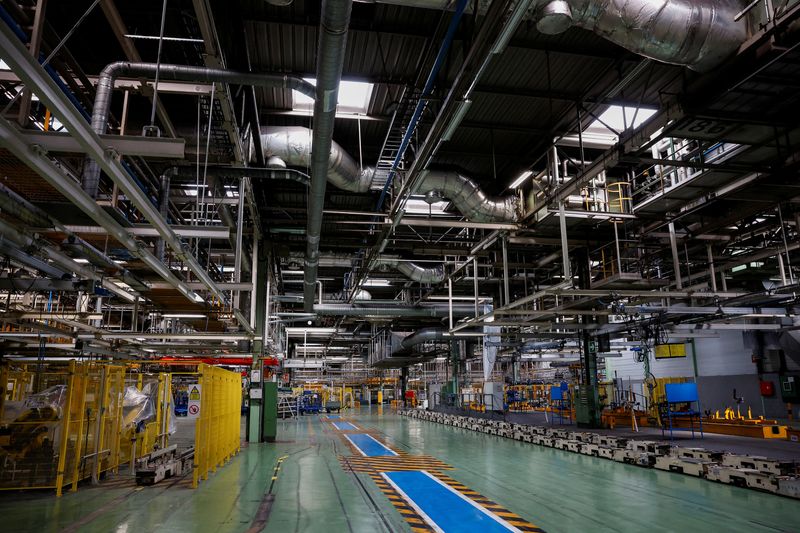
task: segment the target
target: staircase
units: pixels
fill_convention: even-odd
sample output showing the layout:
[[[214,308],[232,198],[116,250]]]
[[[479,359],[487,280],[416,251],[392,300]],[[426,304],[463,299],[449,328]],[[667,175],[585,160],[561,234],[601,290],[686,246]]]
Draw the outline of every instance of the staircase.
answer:
[[[370,190],[381,191],[385,189],[390,176],[393,172],[402,171],[404,167],[403,159],[407,146],[403,147],[403,139],[409,129],[413,132],[419,119],[427,106],[427,101],[423,101],[422,107],[416,122],[412,123],[416,109],[421,99],[421,93],[413,88],[406,86],[391,120],[375,169]]]

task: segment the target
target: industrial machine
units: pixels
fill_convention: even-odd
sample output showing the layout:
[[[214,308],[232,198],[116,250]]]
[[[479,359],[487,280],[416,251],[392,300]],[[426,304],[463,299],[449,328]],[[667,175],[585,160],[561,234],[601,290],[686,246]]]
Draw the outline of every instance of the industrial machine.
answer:
[[[322,396],[317,392],[308,390],[304,390],[300,398],[300,414],[319,414],[322,408]]]
[[[178,453],[177,445],[171,445],[171,446],[155,451],[136,460],[135,464],[136,480],[137,485],[153,485],[166,478],[181,476],[185,473],[191,471],[194,454],[194,446]]]

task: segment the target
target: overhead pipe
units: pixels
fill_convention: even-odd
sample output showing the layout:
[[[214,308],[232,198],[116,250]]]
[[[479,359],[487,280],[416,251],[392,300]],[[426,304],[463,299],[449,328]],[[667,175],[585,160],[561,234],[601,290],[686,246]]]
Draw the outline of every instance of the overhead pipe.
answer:
[[[101,72],[98,78],[91,122],[92,129],[99,135],[106,132],[115,82],[118,77],[154,78],[157,72],[160,80],[220,83],[268,87],[279,87],[295,90],[312,98],[315,93],[314,86],[299,77],[264,73],[258,73],[202,67],[168,64],[121,62],[115,62],[106,66]],[[100,174],[100,167],[93,159],[87,158],[82,178],[82,186],[89,195],[96,199],[99,186]]]
[[[179,291],[191,301],[198,302],[199,296],[174,275],[169,268],[138,243],[117,221],[84,192],[68,170],[57,163],[52,161],[43,152],[32,149],[19,134],[17,129],[0,116],[0,138],[5,148],[47,181],[58,191],[98,224],[106,229],[109,233],[135,256],[139,258],[150,268]]]
[[[58,109],[60,119],[85,151],[105,170],[140,213],[150,222],[178,256],[219,301],[228,302],[226,297],[193,255],[184,250],[183,243],[151,203],[150,198],[139,187],[122,164],[117,153],[108,149],[96,132],[92,130],[9,28],[0,25],[0,49],[3,50],[3,59],[50,109]],[[3,136],[7,144],[15,144],[13,151],[20,160],[31,161],[30,165],[46,179],[88,214],[102,218],[105,224],[113,220],[113,229],[125,232],[119,224],[97,205],[96,201],[87,194],[74,194],[72,189],[72,177],[57,164],[52,162],[42,150],[33,150],[6,121],[3,123]],[[149,253],[138,254],[138,245],[134,242],[132,248],[137,250],[137,254],[151,263],[153,268],[191,300],[199,304],[205,300],[177,279],[168,268]]]
[[[315,304],[312,312],[322,316],[373,316],[387,318],[395,317],[440,318],[447,317],[449,313],[449,306],[430,306],[403,307],[399,306],[371,306],[360,304]],[[461,305],[452,307],[454,315],[463,316],[471,316],[473,311],[472,306]]]
[[[417,187],[417,193],[433,198],[445,198],[451,201],[462,214],[472,221],[483,222],[515,222],[519,220],[519,201],[516,195],[493,198],[485,194],[473,180],[457,172],[437,171],[425,171]],[[297,167],[310,167],[311,161],[312,131],[304,127],[264,127],[262,131],[261,140],[264,151],[264,158],[272,160],[279,169],[286,165]],[[332,141],[327,177],[329,182],[340,189],[361,193],[369,191],[375,167],[366,167],[360,169],[354,158],[336,143]]]
[[[314,106],[312,144],[315,148],[311,154],[311,184],[308,201],[308,218],[306,236],[307,243],[305,260],[304,291],[304,309],[308,312],[313,310],[317,279],[319,255],[319,247],[326,188],[339,88],[342,72],[352,5],[352,0],[323,0],[317,54],[316,83],[316,94]]]
[[[0,184],[0,210],[14,219],[18,220],[31,227],[42,228],[52,228],[61,233],[65,234],[66,238],[61,247],[70,251],[83,255],[95,266],[115,271],[120,279],[137,291],[149,291],[149,286],[140,280],[127,270],[89,243],[77,236],[62,224],[51,217],[48,213],[34,205],[5,185]]]
[[[34,237],[16,228],[0,218],[0,235],[12,241],[18,246],[36,250],[41,253],[61,269],[81,276],[86,279],[91,279],[100,283],[103,288],[129,301],[133,300],[139,294],[125,291],[103,275],[84,265],[78,263],[73,259],[57,249],[48,242]]]

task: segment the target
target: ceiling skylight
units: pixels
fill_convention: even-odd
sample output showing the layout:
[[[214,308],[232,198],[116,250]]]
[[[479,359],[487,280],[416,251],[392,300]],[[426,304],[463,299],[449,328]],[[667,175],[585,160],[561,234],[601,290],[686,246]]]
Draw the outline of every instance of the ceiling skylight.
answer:
[[[364,82],[348,81],[341,81],[339,87],[337,113],[348,114],[366,114],[372,93],[373,88],[373,84]],[[297,91],[292,91],[293,97],[293,110],[298,111],[313,111],[314,100],[303,94]],[[305,80],[315,86],[316,81],[314,78],[305,78]]]
[[[629,129],[638,127],[651,118],[657,111],[656,109],[646,108],[639,108],[626,106],[610,105],[598,118],[587,127],[585,131],[590,132],[595,132],[601,134],[623,132]]]

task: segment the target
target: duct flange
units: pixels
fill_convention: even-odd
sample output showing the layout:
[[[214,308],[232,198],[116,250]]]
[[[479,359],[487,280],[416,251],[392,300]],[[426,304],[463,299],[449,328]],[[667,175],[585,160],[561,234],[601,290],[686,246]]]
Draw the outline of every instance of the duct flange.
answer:
[[[553,0],[544,5],[540,12],[536,25],[539,32],[548,35],[556,35],[564,32],[571,27],[573,23],[572,14],[569,4],[563,0]]]

